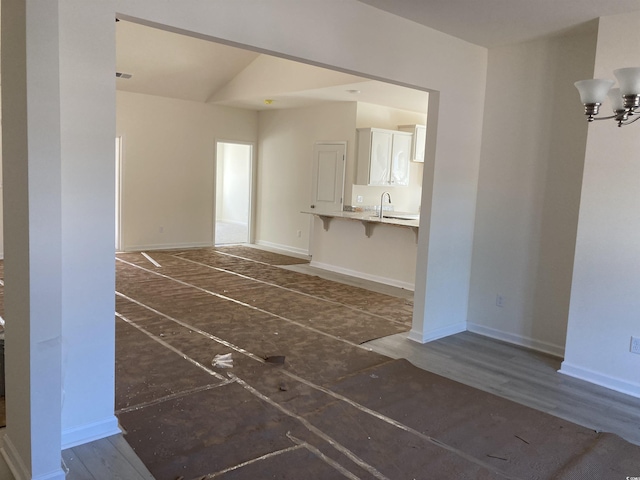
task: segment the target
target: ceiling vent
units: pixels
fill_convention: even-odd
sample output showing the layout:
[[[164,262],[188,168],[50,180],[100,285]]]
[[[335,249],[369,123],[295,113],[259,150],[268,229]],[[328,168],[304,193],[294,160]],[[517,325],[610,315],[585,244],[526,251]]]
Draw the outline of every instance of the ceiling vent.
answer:
[[[132,78],[132,74],[120,72],[116,72],[116,78],[128,79]]]

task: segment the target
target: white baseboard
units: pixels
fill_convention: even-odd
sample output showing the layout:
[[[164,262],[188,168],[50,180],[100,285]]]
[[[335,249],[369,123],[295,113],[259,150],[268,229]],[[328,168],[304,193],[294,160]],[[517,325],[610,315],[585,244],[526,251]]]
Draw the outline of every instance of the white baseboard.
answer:
[[[474,333],[521,346],[552,355],[559,358],[564,358],[564,347],[546,342],[541,341],[524,336],[506,332],[470,322],[467,322],[467,329]]]
[[[171,249],[192,248],[210,247],[214,245],[210,242],[197,242],[193,243],[188,243],[166,244],[154,244],[132,245],[125,246],[119,251],[126,252],[131,252],[153,250],[167,250]]]
[[[62,448],[63,450],[104,438],[116,434],[122,433],[118,425],[118,421],[116,417],[112,415],[105,419],[85,425],[63,430],[62,435]]]
[[[462,332],[466,330],[466,322],[460,322],[452,325],[425,332],[420,332],[413,329],[409,332],[408,339],[422,344]]]
[[[0,448],[0,453],[10,470],[15,480],[65,480],[66,475],[60,466],[60,468],[48,473],[40,475],[32,476],[19,453],[6,433],[5,433],[2,439],[2,445]]]
[[[309,257],[309,253],[307,249],[302,249],[285,245],[278,244],[266,241],[260,240],[256,240],[255,243],[257,245],[272,249],[277,250],[284,252],[288,252],[296,255],[300,255],[305,257]]]
[[[598,373],[591,370],[576,366],[564,361],[561,366],[559,373],[586,381],[615,391],[625,394],[640,398],[640,385]]]
[[[406,282],[390,278],[373,275],[328,264],[314,261],[311,261],[310,266],[354,277],[400,288],[413,291],[415,287],[413,283]]]

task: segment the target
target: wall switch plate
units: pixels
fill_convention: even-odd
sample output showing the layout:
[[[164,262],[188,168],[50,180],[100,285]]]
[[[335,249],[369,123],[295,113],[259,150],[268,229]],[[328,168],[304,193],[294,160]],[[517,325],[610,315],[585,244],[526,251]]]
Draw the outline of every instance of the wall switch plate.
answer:
[[[301,230],[297,230],[297,237],[300,238],[302,233]]]
[[[503,295],[499,294],[497,294],[496,297],[496,306],[501,307],[505,306],[504,305],[504,302],[505,300]]]
[[[640,337],[636,337],[632,336],[631,339],[630,352],[633,353],[640,354]]]

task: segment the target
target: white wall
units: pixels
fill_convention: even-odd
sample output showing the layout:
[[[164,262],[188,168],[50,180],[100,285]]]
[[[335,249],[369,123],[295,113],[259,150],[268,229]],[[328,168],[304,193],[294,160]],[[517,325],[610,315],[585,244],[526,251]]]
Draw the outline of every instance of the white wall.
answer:
[[[3,71],[12,73],[3,77],[5,205],[11,205],[4,218],[6,229],[5,247],[6,381],[7,426],[1,451],[17,478],[64,479],[60,463],[60,448],[119,433],[114,411],[114,301],[113,222],[115,103],[113,5],[109,2],[67,1],[61,2],[3,2]]]
[[[313,216],[312,249],[313,256],[311,265],[344,274],[410,290],[414,289],[416,267],[417,243],[414,231],[410,228],[380,224],[374,225],[370,237],[366,236],[364,227],[360,221],[335,218],[330,222],[328,231],[324,230],[322,222],[318,217]]]
[[[2,158],[1,147],[0,150],[0,259],[4,257],[4,240],[3,213],[2,215],[3,209],[3,196],[4,198],[3,190],[2,167]],[[0,147],[2,144],[2,134],[0,129]],[[1,117],[0,119],[0,125],[1,123]]]
[[[561,372],[630,393],[640,398],[640,355],[630,353],[630,336],[640,336],[640,191],[639,124],[618,128],[611,120],[591,123],[588,134],[578,229],[565,358]],[[613,69],[638,65],[640,50],[640,32],[637,27],[640,20],[640,13],[600,18],[594,76],[598,78],[613,78]],[[604,105],[603,114],[609,111],[609,105]]]
[[[309,209],[311,198],[313,151],[314,143],[322,141],[347,141],[347,173],[355,163],[354,151],[356,111],[356,102],[339,102],[313,107],[265,111],[259,113],[257,216],[256,243],[284,249],[299,253],[308,253],[310,225],[310,216],[299,212]],[[345,184],[353,180],[345,173]],[[301,230],[301,236],[297,237],[297,230]]]
[[[410,162],[409,185],[402,187],[382,187],[354,185],[350,196],[352,205],[379,205],[382,193],[386,191],[390,192],[392,196],[392,204],[396,211],[411,212],[418,212],[421,201],[423,169],[424,164],[419,162]],[[358,102],[356,128],[366,128],[373,127],[397,130],[399,125],[417,124],[426,125],[427,113],[419,113],[396,109],[362,102]],[[356,200],[360,194],[364,200],[360,203]]]
[[[257,113],[252,111],[119,91],[117,95],[117,135],[122,136],[122,244],[123,250],[166,248],[177,246],[212,245],[214,192],[214,152],[216,139],[255,142],[257,138]]]
[[[468,320],[469,329],[562,356],[564,349],[584,153],[587,127],[573,82],[592,76],[596,30],[595,22],[590,29],[561,37],[490,49],[475,231]],[[504,307],[495,305],[498,293],[504,297]]]
[[[117,0],[117,13],[127,20],[142,19],[145,23],[169,26],[174,29],[249,47],[295,59],[405,85],[433,89],[429,101],[429,122],[434,143],[424,167],[427,181],[423,181],[422,210],[412,339],[423,341],[466,324],[473,230],[481,139],[487,59],[487,50],[353,0],[334,2],[293,2],[286,0],[255,1],[189,0],[178,2],[135,1]]]

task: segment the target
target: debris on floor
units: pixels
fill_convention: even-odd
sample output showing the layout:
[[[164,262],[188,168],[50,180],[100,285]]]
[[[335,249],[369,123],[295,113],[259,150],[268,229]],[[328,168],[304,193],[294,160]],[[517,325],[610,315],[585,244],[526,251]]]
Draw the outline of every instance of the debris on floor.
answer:
[[[233,368],[233,364],[232,353],[225,354],[217,354],[212,361],[212,366],[220,368]]]

